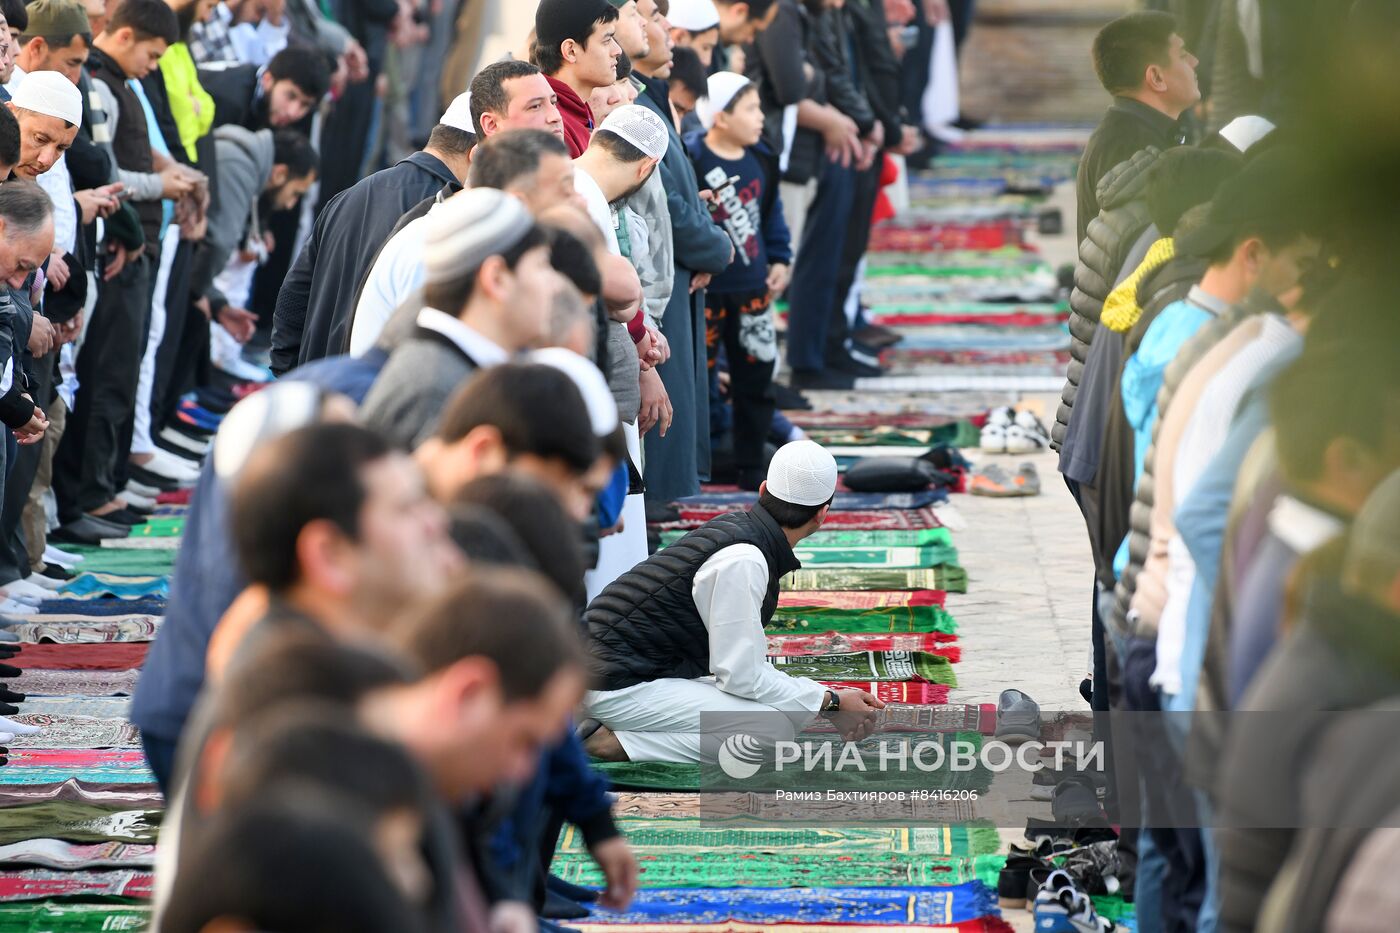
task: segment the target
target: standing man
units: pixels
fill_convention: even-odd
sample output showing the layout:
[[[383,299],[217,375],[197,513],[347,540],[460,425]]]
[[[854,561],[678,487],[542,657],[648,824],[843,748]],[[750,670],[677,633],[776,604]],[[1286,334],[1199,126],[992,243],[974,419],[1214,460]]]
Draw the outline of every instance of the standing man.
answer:
[[[564,140],[565,134],[557,93],[547,78],[532,64],[515,60],[506,60],[488,65],[473,79],[469,90],[473,128],[481,140],[508,129],[537,129],[549,131]]]
[[[595,90],[613,84],[616,79],[616,65],[622,50],[618,42],[620,11],[607,0],[542,0],[536,12],[536,44],[532,51],[532,58],[556,93],[571,157],[578,157],[586,148],[594,126],[593,118],[586,101]]]
[[[856,734],[883,703],[861,689],[832,690],[815,681],[789,675],[767,663],[764,627],[776,609],[781,578],[800,567],[792,548],[822,527],[837,487],[837,465],[830,453],[811,441],[785,444],[774,456],[753,510],[720,516],[644,562],[606,588],[585,612],[590,654],[597,662],[601,688],[585,695],[585,709],[601,724],[585,744],[591,753],[606,760],[699,762],[702,758],[701,719],[704,713],[812,714],[837,711],[857,714]]]
[[[1177,119],[1201,99],[1195,70],[1198,61],[1185,47],[1184,39],[1176,32],[1176,18],[1165,12],[1145,11],[1126,14],[1105,26],[1095,37],[1092,52],[1094,69],[1102,85],[1115,99],[1086,145],[1077,173],[1077,242],[1083,242],[1090,221],[1098,215],[1097,186],[1107,172],[1149,145],[1164,149],[1183,141]]]
[[[466,181],[470,152],[476,140],[465,94],[452,102],[433,130],[424,149],[364,179],[335,197],[320,213],[311,234],[280,289],[274,314],[271,368],[278,376],[303,363],[344,352],[348,347],[354,297],[375,256],[405,212],[446,186],[458,191]]]

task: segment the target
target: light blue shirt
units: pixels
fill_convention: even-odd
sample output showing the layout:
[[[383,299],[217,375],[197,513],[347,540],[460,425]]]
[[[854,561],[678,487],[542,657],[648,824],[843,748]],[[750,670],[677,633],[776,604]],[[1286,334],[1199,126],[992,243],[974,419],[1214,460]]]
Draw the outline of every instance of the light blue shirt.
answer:
[[[141,83],[134,79],[128,79],[126,83],[135,94],[140,102],[145,117],[151,148],[156,152],[168,158],[173,158],[160,129],[158,121]],[[173,217],[174,202],[168,199],[161,201],[163,213],[160,231],[162,241],[166,230]]]

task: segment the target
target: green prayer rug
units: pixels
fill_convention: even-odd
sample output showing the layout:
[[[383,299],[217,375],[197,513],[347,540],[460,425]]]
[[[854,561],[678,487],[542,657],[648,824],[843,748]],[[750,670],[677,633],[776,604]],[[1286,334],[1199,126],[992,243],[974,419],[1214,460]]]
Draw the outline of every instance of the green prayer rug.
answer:
[[[175,517],[150,517],[145,524],[133,527],[130,536],[134,538],[149,537],[177,537],[183,534],[186,518],[182,515]]]
[[[955,620],[941,605],[922,606],[895,606],[877,609],[833,609],[817,607],[780,606],[765,629],[769,634],[802,634],[832,632],[847,634],[941,633],[956,634],[958,626]]]
[[[843,530],[819,531],[801,542],[802,549],[924,547],[953,547],[952,533],[945,527],[931,528],[904,530],[872,531]],[[674,544],[689,532],[679,530],[668,530],[661,533],[660,541],[663,546]]]
[[[785,591],[824,590],[938,590],[957,593],[967,593],[968,581],[966,570],[959,565],[942,565],[930,568],[908,569],[819,568],[798,570],[782,578],[781,589]]]
[[[718,887],[927,886],[952,885],[990,877],[992,885],[1005,858],[993,855],[965,856],[882,854],[873,853],[835,857],[830,853],[749,852],[686,850],[674,854],[641,852],[637,856],[643,887]],[[606,883],[596,862],[587,852],[558,854],[550,867],[553,873],[572,883],[599,888]]]
[[[64,548],[85,558],[78,568],[81,572],[108,573],[123,576],[161,576],[170,574],[173,570],[177,549],[109,548],[79,545],[68,545]]]
[[[905,681],[918,679],[931,683],[956,686],[957,680],[952,664],[947,658],[923,652],[885,651],[868,651],[843,654],[777,657],[768,659],[777,669],[792,676],[827,681]]]
[[[0,933],[50,933],[61,930],[65,933],[106,933],[110,931],[145,930],[150,922],[152,909],[148,904],[123,898],[104,898],[101,903],[92,904],[50,901],[0,904]]]
[[[917,569],[957,563],[958,551],[952,546],[935,545],[923,547],[811,547],[799,546],[793,552],[805,567],[851,567],[873,569]]]
[[[941,445],[956,447],[977,447],[980,443],[980,431],[967,420],[928,429],[903,428],[887,426],[864,429],[806,428],[808,438],[827,447],[906,446],[912,448],[925,448]]]
[[[837,854],[839,858],[854,853],[885,853],[942,856],[969,856],[995,854],[1000,846],[999,830],[985,821],[974,825],[835,827],[798,826],[774,824],[731,829],[700,818],[621,818],[616,823],[632,847],[639,851],[672,850],[699,851],[709,849],[781,851],[785,853]],[[577,827],[567,826],[557,851],[561,853],[587,854],[587,845]]]

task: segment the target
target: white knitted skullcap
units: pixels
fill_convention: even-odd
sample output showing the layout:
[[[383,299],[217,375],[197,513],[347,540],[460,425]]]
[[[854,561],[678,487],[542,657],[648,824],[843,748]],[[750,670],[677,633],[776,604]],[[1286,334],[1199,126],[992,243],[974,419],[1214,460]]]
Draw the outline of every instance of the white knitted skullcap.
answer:
[[[74,126],[80,126],[82,121],[82,97],[76,85],[57,71],[37,71],[26,75],[12,95],[12,102],[16,108],[24,109],[63,120]]]
[[[720,14],[712,0],[671,0],[667,19],[673,27],[684,29],[692,33],[706,32],[720,23]]]
[[[475,134],[476,130],[471,115],[471,93],[468,91],[457,96],[449,105],[437,123],[470,133]]]
[[[666,153],[669,141],[667,127],[660,117],[646,107],[631,104],[616,108],[603,121],[597,129],[612,132],[634,146],[648,157],[658,160],[662,159]]]
[[[619,422],[617,404],[601,371],[591,361],[565,348],[553,347],[534,351],[527,356],[528,361],[558,369],[570,378],[578,389],[587,408],[593,433],[599,437],[607,436],[617,428]]]
[[[1253,115],[1245,115],[1236,118],[1219,131],[1220,135],[1242,153],[1246,152],[1254,145],[1275,129],[1275,124],[1264,117]]]
[[[228,413],[220,425],[213,444],[213,465],[219,479],[228,480],[236,476],[258,446],[284,434],[319,421],[324,392],[317,386],[308,382],[289,380],[276,382],[237,403]]]
[[[837,465],[833,456],[821,446],[811,440],[801,440],[785,444],[777,450],[770,463],[767,476],[767,491],[782,501],[801,506],[815,506],[827,503],[834,495],[837,484]]]
[[[423,256],[426,282],[432,283],[450,280],[479,267],[489,256],[502,254],[512,248],[534,225],[533,217],[521,201],[496,189],[477,188],[462,191],[448,199],[425,218]]]
[[[706,97],[698,101],[695,109],[697,117],[706,129],[712,128],[717,114],[723,111],[740,92],[751,85],[750,79],[742,75],[731,72],[718,72],[708,78],[708,92]]]

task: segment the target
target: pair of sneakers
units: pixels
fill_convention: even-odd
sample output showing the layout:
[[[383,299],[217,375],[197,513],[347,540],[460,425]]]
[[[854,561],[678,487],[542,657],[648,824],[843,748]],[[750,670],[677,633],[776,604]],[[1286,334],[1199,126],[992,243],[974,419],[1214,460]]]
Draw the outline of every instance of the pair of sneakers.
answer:
[[[968,481],[967,488],[969,494],[990,497],[1003,498],[1036,496],[1041,492],[1040,480],[1034,465],[1028,462],[1021,464],[1016,473],[1010,473],[996,464],[990,464],[978,470]]]
[[[1007,405],[992,410],[981,432],[980,447],[984,453],[1030,454],[1047,449],[1050,441],[1048,432],[1035,415],[1028,411],[1017,411]]]
[[[1117,928],[1114,923],[1098,915],[1089,896],[1078,889],[1070,875],[1062,869],[1049,870],[1037,869],[1031,872],[1031,885],[1038,888],[1027,904],[1033,913],[1035,933],[1110,933]]]

